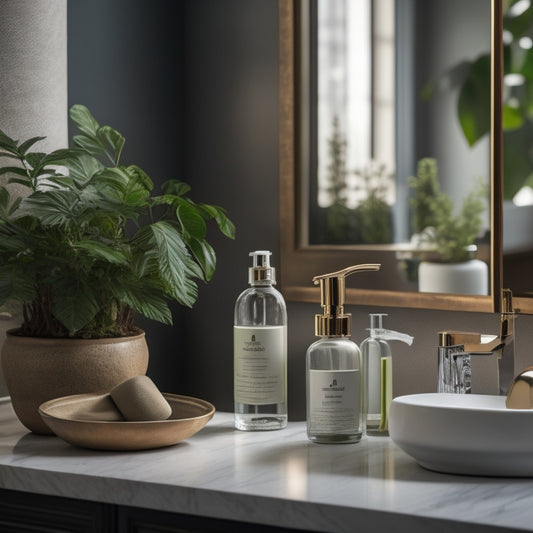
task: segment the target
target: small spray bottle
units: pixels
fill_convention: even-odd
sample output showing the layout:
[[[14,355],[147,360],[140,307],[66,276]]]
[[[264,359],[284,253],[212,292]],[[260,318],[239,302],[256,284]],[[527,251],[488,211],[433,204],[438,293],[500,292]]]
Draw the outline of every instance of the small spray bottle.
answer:
[[[313,280],[315,285],[320,285],[322,314],[315,315],[315,334],[321,338],[308,348],[306,357],[307,411],[307,436],[313,443],[350,443],[359,442],[365,433],[363,410],[361,363],[361,354],[357,345],[350,340],[351,314],[344,313],[345,291],[345,277],[353,273],[362,271],[379,270],[380,264],[365,264],[352,266],[338,272],[316,276]]]
[[[392,400],[392,359],[390,346],[387,341],[392,340],[399,340],[411,346],[414,339],[412,336],[383,328],[383,317],[387,314],[370,314],[370,336],[361,343],[364,374],[364,411],[366,415],[366,423],[368,432],[388,432],[388,419],[389,411]]]

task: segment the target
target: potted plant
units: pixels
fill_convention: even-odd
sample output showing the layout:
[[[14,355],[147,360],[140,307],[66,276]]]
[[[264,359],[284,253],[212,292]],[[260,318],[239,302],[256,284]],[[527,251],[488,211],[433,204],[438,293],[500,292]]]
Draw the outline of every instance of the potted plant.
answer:
[[[197,280],[209,281],[215,272],[215,252],[206,240],[206,221],[213,219],[223,234],[233,239],[235,230],[222,207],[193,202],[187,195],[190,189],[187,184],[174,180],[164,183],[161,194],[153,194],[154,183],[141,168],[135,165],[124,166],[120,160],[125,138],[113,128],[100,125],[85,106],[75,105],[70,110],[70,117],[81,132],[73,137],[74,147],[44,153],[33,150],[43,136],[18,142],[0,130],[0,156],[14,160],[15,164],[0,168],[5,183],[0,186],[0,305],[15,299],[22,304],[23,319],[21,327],[7,334],[2,353],[3,372],[17,417],[33,432],[50,433],[36,412],[39,404],[49,399],[74,393],[104,391],[130,376],[146,372],[148,357],[144,333],[134,325],[134,313],[168,324],[173,321],[168,303],[174,301],[192,307],[197,297]],[[23,189],[23,194],[12,195],[11,183]],[[51,362],[44,351],[51,350]]]
[[[482,215],[486,207],[486,187],[480,182],[476,183],[464,200],[461,209],[455,215],[453,200],[440,190],[436,159],[426,158],[419,161],[416,176],[409,177],[408,184],[415,191],[410,201],[413,210],[412,223],[414,234],[412,239],[419,249],[423,260],[419,266],[419,290],[423,292],[439,292],[473,294],[486,294],[488,289],[488,268],[486,263],[474,257],[477,249],[475,241],[479,234],[482,223]]]

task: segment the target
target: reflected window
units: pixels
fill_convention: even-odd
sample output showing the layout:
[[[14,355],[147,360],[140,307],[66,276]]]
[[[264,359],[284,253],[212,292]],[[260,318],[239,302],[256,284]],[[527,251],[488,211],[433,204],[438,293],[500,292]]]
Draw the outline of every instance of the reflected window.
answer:
[[[302,72],[303,134],[305,146],[301,160],[302,182],[305,211],[299,233],[299,245],[396,246],[411,246],[416,230],[413,224],[413,192],[408,180],[417,174],[420,162],[429,158],[436,163],[440,188],[455,206],[453,216],[460,213],[462,203],[479,179],[488,185],[490,174],[490,62],[490,0],[311,0],[308,4],[309,32],[304,38],[308,55]],[[469,106],[473,105],[464,89],[465,81],[474,76],[474,82],[481,80],[482,98],[476,97],[482,108],[482,123],[475,141],[468,137]],[[477,238],[483,239],[490,227],[490,212],[485,208]]]
[[[391,207],[395,200],[394,177],[395,158],[394,119],[394,0],[375,2],[368,0],[331,0],[326,2],[312,2],[310,9],[311,25],[317,28],[310,43],[310,69],[315,82],[311,84],[311,164],[311,193],[309,199],[310,244],[334,243],[338,244],[381,243],[393,242]]]

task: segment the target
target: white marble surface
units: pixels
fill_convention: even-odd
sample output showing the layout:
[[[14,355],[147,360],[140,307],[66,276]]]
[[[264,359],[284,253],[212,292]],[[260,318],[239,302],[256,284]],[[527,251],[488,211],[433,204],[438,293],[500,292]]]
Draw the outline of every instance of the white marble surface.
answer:
[[[290,423],[284,431],[245,433],[233,429],[233,416],[227,413],[218,413],[202,431],[185,442],[165,449],[128,453],[92,451],[73,447],[56,437],[39,436],[28,433],[14,416],[9,402],[4,400],[0,402],[0,487],[4,488],[219,518],[295,528],[311,531],[348,532],[369,530],[406,531],[485,531],[488,525],[509,529],[533,531],[533,480],[452,476],[425,471],[394,445],[388,437],[369,437],[359,444],[330,446],[312,444],[306,439],[304,423]]]

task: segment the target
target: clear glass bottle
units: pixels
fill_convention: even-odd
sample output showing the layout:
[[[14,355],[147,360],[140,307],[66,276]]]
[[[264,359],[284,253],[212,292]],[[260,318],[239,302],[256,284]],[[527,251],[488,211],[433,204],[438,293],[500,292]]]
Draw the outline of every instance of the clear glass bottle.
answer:
[[[287,426],[287,315],[285,302],[281,293],[274,288],[275,281],[275,269],[270,266],[270,251],[256,251],[249,253],[254,262],[249,270],[249,282],[251,287],[242,292],[236,301],[234,315],[234,409],[235,427],[240,430],[256,431],[281,429]]]
[[[307,402],[307,435],[312,442],[323,443],[351,443],[360,441],[364,434],[364,420],[361,407],[361,352],[355,343],[349,339],[342,336],[326,336],[311,345],[308,349],[306,359],[308,401]]]
[[[326,444],[359,442],[365,433],[365,419],[363,415],[363,397],[361,355],[359,348],[350,338],[350,329],[351,315],[344,312],[345,288],[345,277],[355,272],[367,270],[378,270],[381,265],[356,265],[334,273],[318,276],[313,279],[315,284],[320,284],[321,294],[321,302],[324,312],[315,316],[315,334],[321,338],[309,347],[306,354],[307,422],[307,436],[313,442]]]

